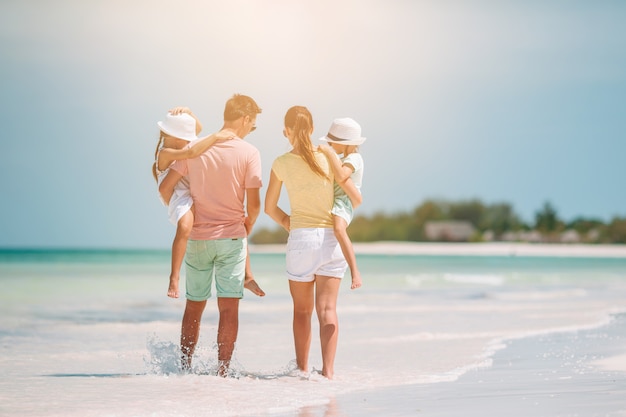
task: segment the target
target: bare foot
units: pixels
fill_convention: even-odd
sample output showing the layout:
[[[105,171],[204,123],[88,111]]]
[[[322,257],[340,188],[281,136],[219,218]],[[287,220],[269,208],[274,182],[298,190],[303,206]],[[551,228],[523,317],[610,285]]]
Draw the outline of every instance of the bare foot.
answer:
[[[356,289],[361,287],[362,283],[361,276],[359,271],[354,271],[356,272],[352,273],[352,280],[351,289]]]
[[[179,298],[179,277],[174,276],[170,276],[170,279],[168,291],[167,295],[171,298]]]
[[[228,377],[228,373],[229,369],[230,361],[219,361],[218,364],[218,376],[225,378]]]
[[[265,292],[262,290],[254,279],[255,278],[246,278],[246,279],[244,283],[244,288],[248,289],[249,290],[258,296],[262,297],[265,296]]]
[[[181,357],[181,371],[185,373],[187,373],[191,372],[191,358],[190,356],[186,354],[182,354]]]

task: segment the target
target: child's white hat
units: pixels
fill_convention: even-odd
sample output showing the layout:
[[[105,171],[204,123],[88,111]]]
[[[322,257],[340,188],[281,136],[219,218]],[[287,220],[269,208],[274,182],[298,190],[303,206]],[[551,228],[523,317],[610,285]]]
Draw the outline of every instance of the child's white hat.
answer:
[[[165,121],[159,121],[157,124],[161,131],[171,136],[188,141],[194,141],[198,139],[196,132],[196,121],[193,117],[186,113],[175,115],[168,113],[166,116]]]
[[[361,145],[366,139],[365,137],[361,137],[361,127],[357,122],[350,118],[338,118],[333,121],[327,134],[323,137],[320,140],[332,143],[347,145]]]

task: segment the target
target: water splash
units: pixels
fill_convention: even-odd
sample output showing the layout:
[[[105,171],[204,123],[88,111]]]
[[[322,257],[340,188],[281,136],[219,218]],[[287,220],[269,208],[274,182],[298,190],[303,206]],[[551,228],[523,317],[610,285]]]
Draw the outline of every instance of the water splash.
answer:
[[[144,357],[144,362],[146,366],[148,374],[161,375],[183,374],[183,372],[180,347],[176,344],[166,341],[160,341],[155,334],[147,339],[147,348],[149,353],[149,357]]]
[[[148,353],[144,360],[147,374],[168,376],[173,375],[183,375],[188,374],[217,376],[220,365],[218,358],[218,348],[216,343],[209,347],[198,346],[194,354],[191,369],[184,369],[182,365],[182,357],[179,344],[168,341],[161,341],[156,334],[148,337],[146,344]],[[295,360],[291,360],[286,366],[277,370],[253,371],[247,371],[237,360],[234,353],[227,374],[228,378],[240,379],[245,378],[261,380],[266,380],[284,377],[301,377]]]

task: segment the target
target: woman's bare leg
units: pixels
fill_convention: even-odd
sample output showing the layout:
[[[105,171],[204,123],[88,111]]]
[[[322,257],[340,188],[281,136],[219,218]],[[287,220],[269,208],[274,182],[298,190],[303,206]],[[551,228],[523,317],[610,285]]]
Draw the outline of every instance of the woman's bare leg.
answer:
[[[316,280],[315,301],[320,330],[320,339],[323,365],[322,374],[329,379],[332,379],[334,375],[334,362],[336,353],[338,338],[338,318],[336,310],[337,299],[341,281],[339,278],[324,276],[316,276]]]
[[[311,339],[311,319],[314,306],[314,282],[300,282],[289,280],[290,290],[293,302],[293,329],[296,358],[298,369],[304,372],[308,372],[308,361]]]

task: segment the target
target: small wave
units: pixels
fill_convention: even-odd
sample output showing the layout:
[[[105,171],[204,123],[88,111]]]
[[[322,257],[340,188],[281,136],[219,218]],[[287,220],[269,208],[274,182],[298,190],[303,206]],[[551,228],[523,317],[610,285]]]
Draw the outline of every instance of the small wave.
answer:
[[[421,332],[412,334],[393,337],[377,338],[368,339],[366,343],[381,344],[395,344],[399,342],[430,341],[445,341],[460,340],[483,339],[490,339],[501,335],[501,333],[489,332],[461,333],[443,333]]]
[[[464,284],[474,284],[496,286],[501,286],[504,282],[504,277],[497,275],[489,275],[467,274],[452,274],[448,273],[443,275],[444,280],[455,283]]]
[[[438,374],[428,375],[424,375],[414,379],[406,381],[406,384],[428,384],[444,382],[453,382],[458,380],[462,376],[470,371],[488,368],[493,365],[493,359],[490,357],[481,361],[456,368],[450,371]]]
[[[443,273],[445,274],[433,274],[423,273],[425,274],[407,275],[405,278],[406,283],[411,287],[418,288],[428,284],[439,283],[443,281],[450,283],[468,285],[473,284],[495,286],[499,286],[503,284],[505,280],[504,276],[496,275],[471,274]]]
[[[586,290],[578,288],[572,288],[574,289],[559,290],[549,291],[551,290],[512,292],[507,292],[493,293],[492,297],[497,299],[515,301],[519,301],[530,300],[534,301],[545,300],[550,300],[568,298],[579,298],[587,296],[589,294]]]

